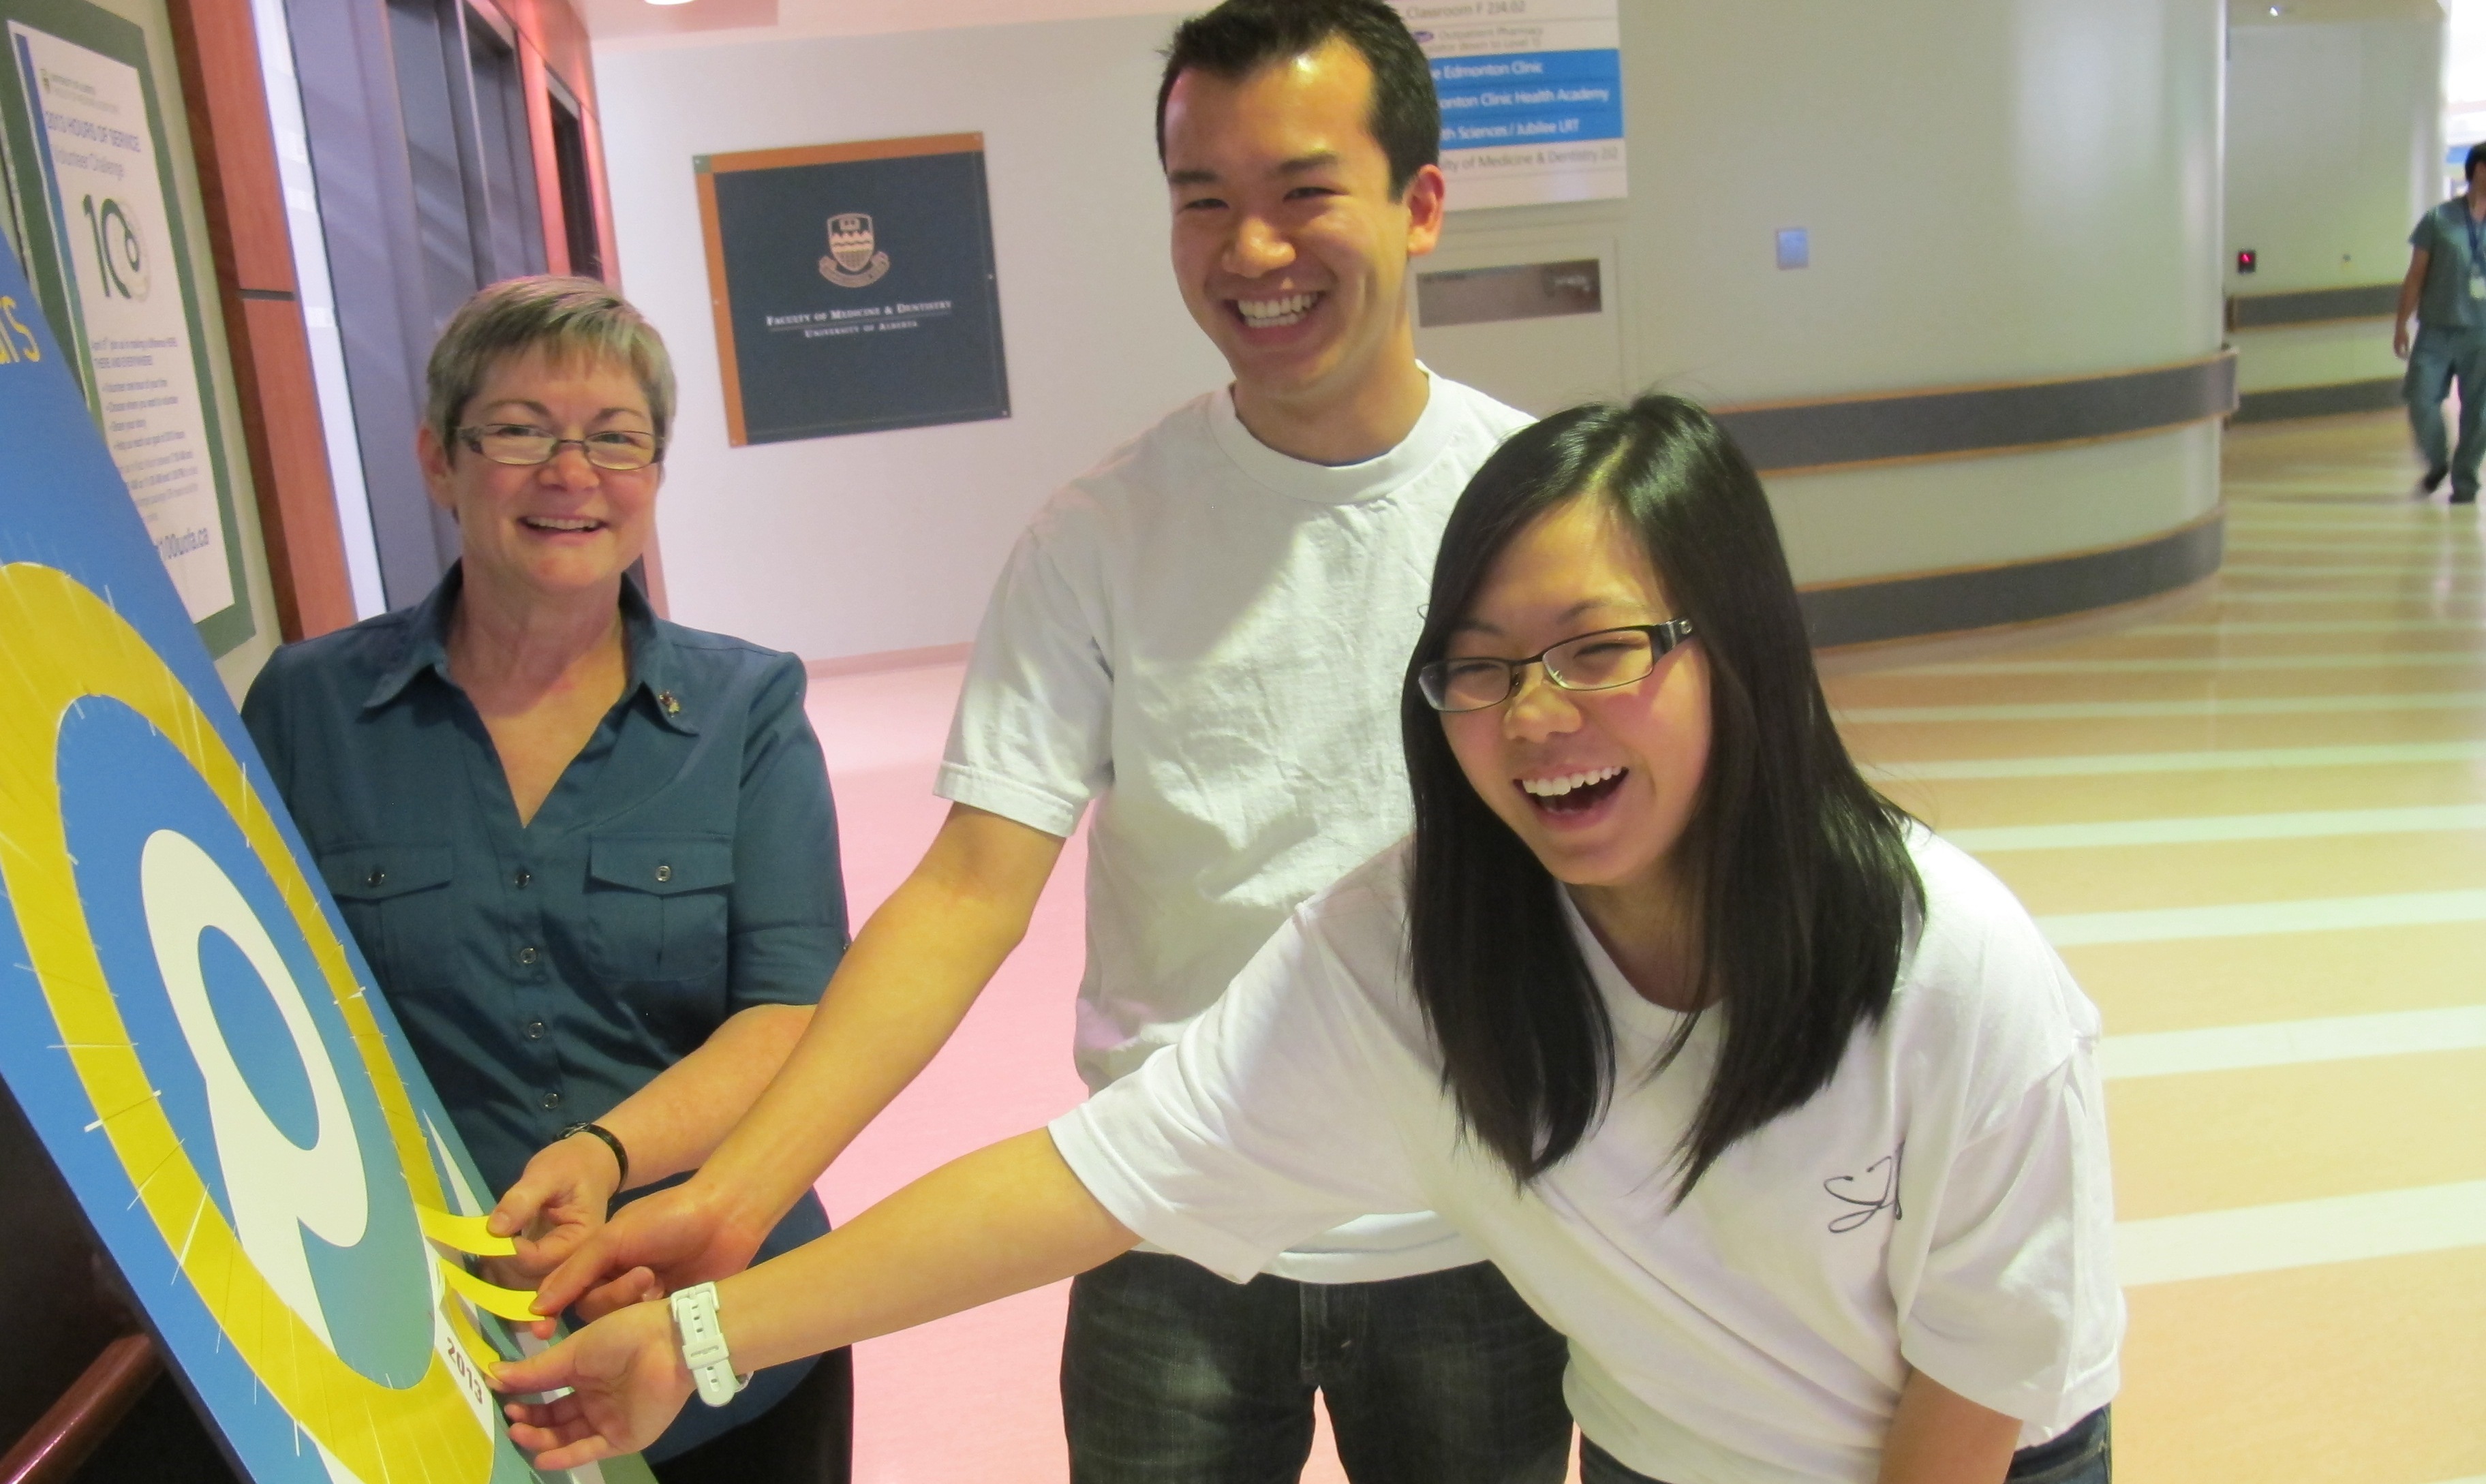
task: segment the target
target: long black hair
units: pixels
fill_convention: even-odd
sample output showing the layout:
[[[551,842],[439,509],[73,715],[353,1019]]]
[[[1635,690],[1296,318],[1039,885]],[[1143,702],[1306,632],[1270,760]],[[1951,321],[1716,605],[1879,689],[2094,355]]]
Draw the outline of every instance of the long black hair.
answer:
[[[1561,886],[1468,783],[1416,680],[1419,668],[1444,655],[1501,551],[1533,521],[1574,497],[1606,501],[1642,541],[1674,616],[1690,618],[1710,677],[1711,738],[1704,781],[1673,859],[1699,936],[1693,987],[1702,1013],[1724,1017],[1723,1040],[1712,1082],[1679,1150],[1678,1200],[1736,1140],[1806,1102],[1831,1081],[1853,1032],[1887,1010],[1902,953],[1906,908],[1922,893],[1905,840],[1906,816],[1861,779],[1832,723],[1776,526],[1754,471],[1713,419],[1686,399],[1652,393],[1629,404],[1577,406],[1515,434],[1471,480],[1448,523],[1401,705],[1415,818],[1408,948],[1413,980],[1466,1130],[1525,1183],[1568,1156],[1603,1113],[1616,1080],[1613,1027],[1560,904]],[[1662,1073],[1692,1030],[1688,1020],[1650,1073]]]

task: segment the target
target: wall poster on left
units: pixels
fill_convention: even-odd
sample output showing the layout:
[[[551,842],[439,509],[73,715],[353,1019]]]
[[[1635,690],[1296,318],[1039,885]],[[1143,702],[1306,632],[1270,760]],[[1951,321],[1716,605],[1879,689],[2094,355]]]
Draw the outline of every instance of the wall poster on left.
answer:
[[[0,68],[0,169],[6,172],[9,233],[45,316],[58,328],[71,370],[185,610],[212,653],[223,654],[254,634],[233,492],[201,314],[201,276],[192,265],[163,122],[165,108],[140,25],[83,0],[0,0],[9,58]]]

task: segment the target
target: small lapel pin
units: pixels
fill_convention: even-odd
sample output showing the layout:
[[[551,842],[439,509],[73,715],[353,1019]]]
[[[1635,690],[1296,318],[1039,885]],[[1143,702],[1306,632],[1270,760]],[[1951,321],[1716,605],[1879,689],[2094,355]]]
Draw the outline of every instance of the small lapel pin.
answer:
[[[656,699],[667,716],[677,716],[681,710],[681,705],[677,699],[669,691],[660,691]]]

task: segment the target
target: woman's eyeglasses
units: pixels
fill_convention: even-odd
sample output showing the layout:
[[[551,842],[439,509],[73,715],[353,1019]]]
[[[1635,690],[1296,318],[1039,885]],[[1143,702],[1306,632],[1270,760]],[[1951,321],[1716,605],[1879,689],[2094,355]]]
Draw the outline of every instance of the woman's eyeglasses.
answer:
[[[1513,660],[1485,657],[1452,658],[1431,662],[1418,670],[1418,685],[1426,701],[1438,711],[1453,713],[1485,709],[1503,704],[1516,692],[1523,668],[1541,663],[1551,684],[1569,691],[1592,691],[1627,685],[1651,673],[1659,658],[1694,635],[1691,619],[1679,618],[1660,623],[1612,628],[1571,638],[1530,657]]]
[[[552,459],[563,446],[577,445],[592,465],[619,473],[644,469],[660,459],[664,441],[651,432],[624,429],[604,430],[576,439],[560,439],[539,426],[517,424],[487,424],[457,427],[454,434],[472,451],[490,461],[512,466],[538,466]]]

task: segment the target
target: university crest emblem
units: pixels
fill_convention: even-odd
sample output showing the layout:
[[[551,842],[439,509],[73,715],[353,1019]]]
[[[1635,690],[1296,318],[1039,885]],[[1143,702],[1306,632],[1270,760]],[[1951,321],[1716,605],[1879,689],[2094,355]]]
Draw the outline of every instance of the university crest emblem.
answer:
[[[819,272],[831,282],[844,288],[863,288],[884,276],[891,262],[886,252],[877,252],[872,218],[867,213],[843,213],[828,218],[827,227],[830,253],[818,261]]]

